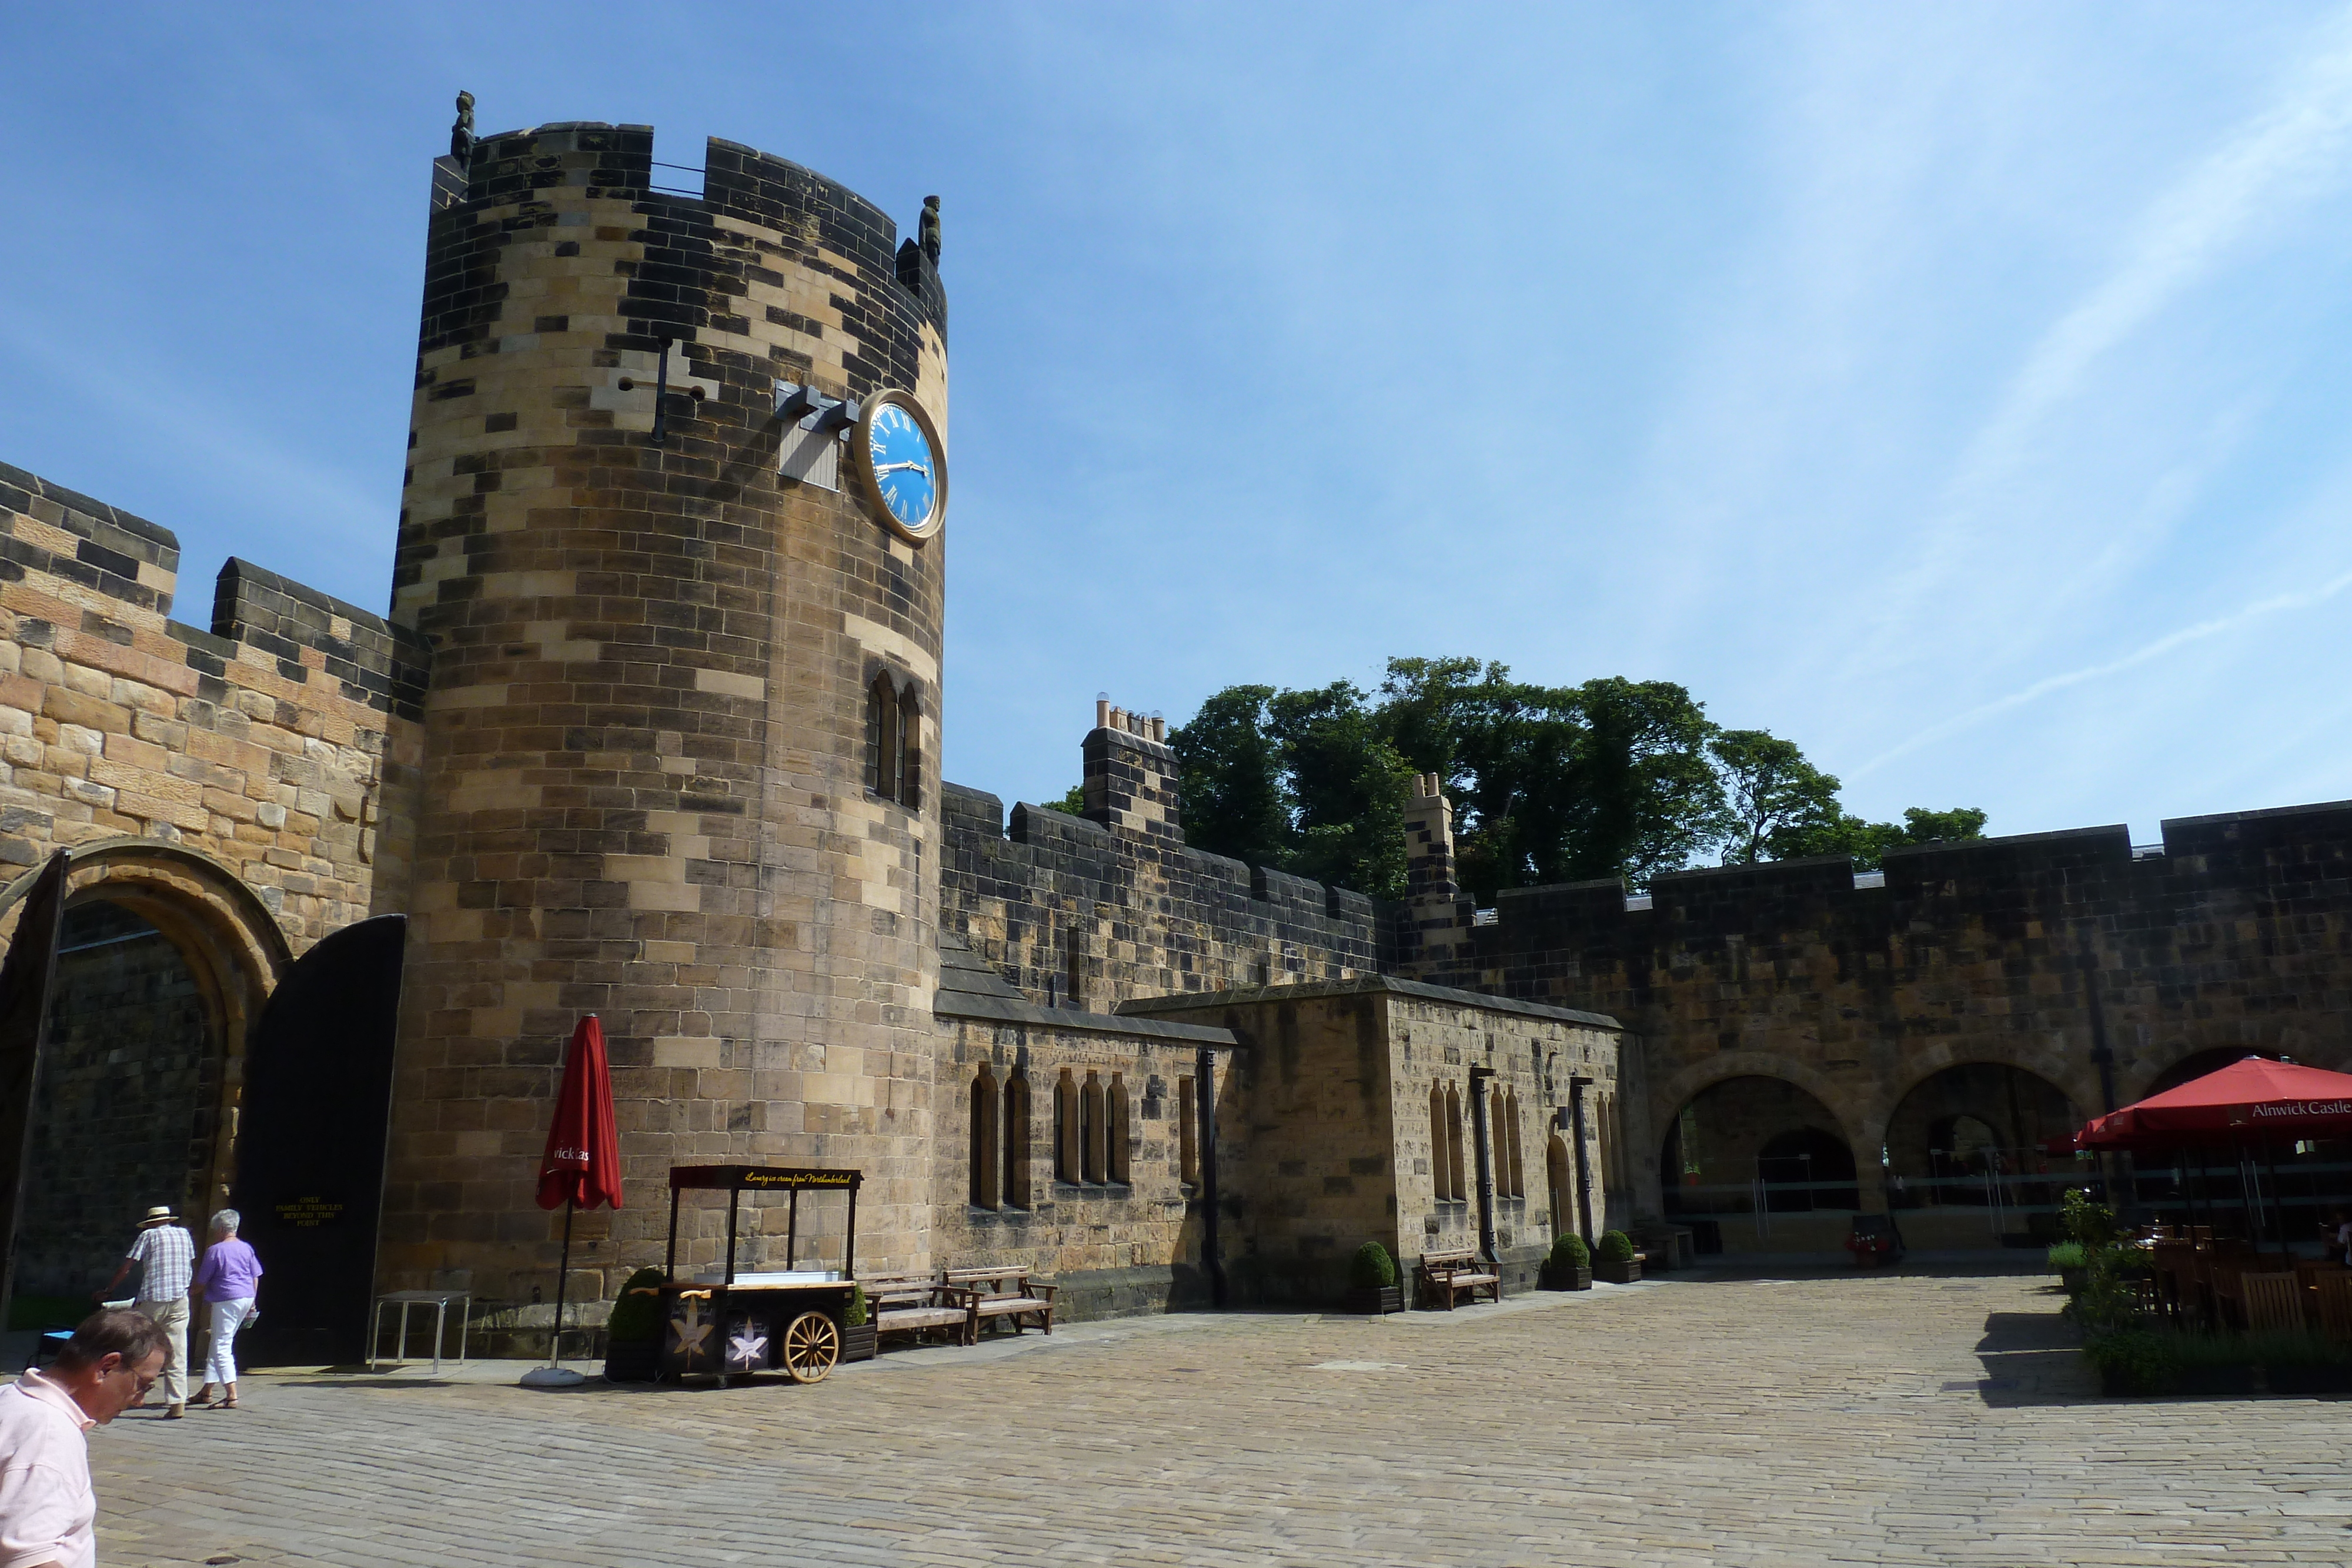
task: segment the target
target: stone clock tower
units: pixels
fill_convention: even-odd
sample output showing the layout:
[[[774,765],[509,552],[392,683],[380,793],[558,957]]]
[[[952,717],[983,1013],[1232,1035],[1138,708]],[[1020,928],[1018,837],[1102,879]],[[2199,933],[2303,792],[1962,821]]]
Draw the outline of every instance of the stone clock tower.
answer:
[[[861,473],[856,415],[908,393],[943,453],[948,395],[935,204],[906,245],[876,205],[804,168],[730,142],[709,141],[701,177],[655,163],[650,128],[568,122],[474,139],[467,99],[449,158],[438,159],[392,616],[434,645],[380,1274],[382,1286],[466,1285],[488,1302],[551,1295],[561,1218],[534,1206],[536,1168],[567,1036],[581,1013],[600,1014],[611,1050],[628,1207],[579,1220],[573,1268],[603,1273],[658,1258],[673,1163],[799,1162],[862,1167],[857,1263],[866,1271],[929,1262],[930,1005],[937,980],[940,666],[945,538],[897,525]],[[815,1218],[819,1261],[837,1262],[839,1215],[803,1215],[803,1260]],[[682,1265],[716,1256],[709,1226]],[[575,1277],[574,1298],[614,1281]]]

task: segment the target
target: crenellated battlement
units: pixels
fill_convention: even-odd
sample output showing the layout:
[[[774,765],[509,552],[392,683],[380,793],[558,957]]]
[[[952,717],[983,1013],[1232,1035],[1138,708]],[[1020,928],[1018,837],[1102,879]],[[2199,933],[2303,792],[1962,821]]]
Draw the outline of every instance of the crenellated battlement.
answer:
[[[1377,972],[1396,952],[1402,911],[1360,894],[1197,850],[1184,842],[1178,760],[1165,740],[1165,721],[1116,708],[1104,697],[1084,740],[1083,817],[1024,802],[1013,807],[1009,831],[999,797],[952,784],[942,785],[941,922],[1034,1001],[1105,1011],[1129,999]]]
[[[416,786],[417,718],[431,656],[422,639],[368,612],[237,559],[222,568],[209,631],[171,620],[181,550],[172,531],[21,470],[0,465],[0,863],[35,865],[52,849],[128,837],[191,847],[237,871],[278,915],[297,948],[404,894],[412,802]]]

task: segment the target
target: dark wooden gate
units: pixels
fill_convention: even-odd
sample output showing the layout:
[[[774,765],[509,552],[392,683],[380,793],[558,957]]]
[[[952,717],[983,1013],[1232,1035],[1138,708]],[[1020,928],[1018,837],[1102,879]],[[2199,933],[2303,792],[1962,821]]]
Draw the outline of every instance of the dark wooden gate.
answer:
[[[28,1172],[31,1123],[47,1040],[49,1005],[62,916],[68,853],[55,853],[25,899],[22,915],[0,969],[0,1314],[13,1296],[18,1233]]]
[[[239,1341],[240,1356],[260,1364],[345,1364],[362,1359],[372,1296],[385,1160],[405,915],[371,918],[327,936],[288,967],[248,1044],[232,1202],[267,1272],[257,1298],[260,1319]]]

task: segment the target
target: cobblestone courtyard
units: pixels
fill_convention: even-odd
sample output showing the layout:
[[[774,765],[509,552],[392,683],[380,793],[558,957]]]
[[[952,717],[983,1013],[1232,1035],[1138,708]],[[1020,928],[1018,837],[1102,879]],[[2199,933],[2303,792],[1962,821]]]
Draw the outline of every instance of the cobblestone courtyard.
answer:
[[[266,1375],[249,1380],[246,1408],[169,1425],[141,1410],[94,1437],[104,1563],[1546,1563],[1645,1564],[2344,1563],[2352,1553],[2344,1406],[2289,1400],[2129,1405],[2095,1400],[2054,1325],[2055,1298],[2037,1278],[1853,1277],[1776,1281],[1683,1280],[1388,1321],[1244,1315],[1114,1321],[972,1351],[895,1354],[814,1386],[534,1394],[505,1383]]]

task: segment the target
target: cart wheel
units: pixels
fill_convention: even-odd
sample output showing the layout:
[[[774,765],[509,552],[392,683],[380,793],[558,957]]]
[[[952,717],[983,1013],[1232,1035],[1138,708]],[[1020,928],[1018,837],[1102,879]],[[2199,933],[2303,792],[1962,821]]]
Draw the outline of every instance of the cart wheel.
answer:
[[[786,1330],[782,1349],[783,1368],[793,1382],[805,1384],[819,1382],[828,1375],[838,1359],[840,1344],[839,1334],[832,1320],[824,1312],[811,1311],[795,1317]]]

